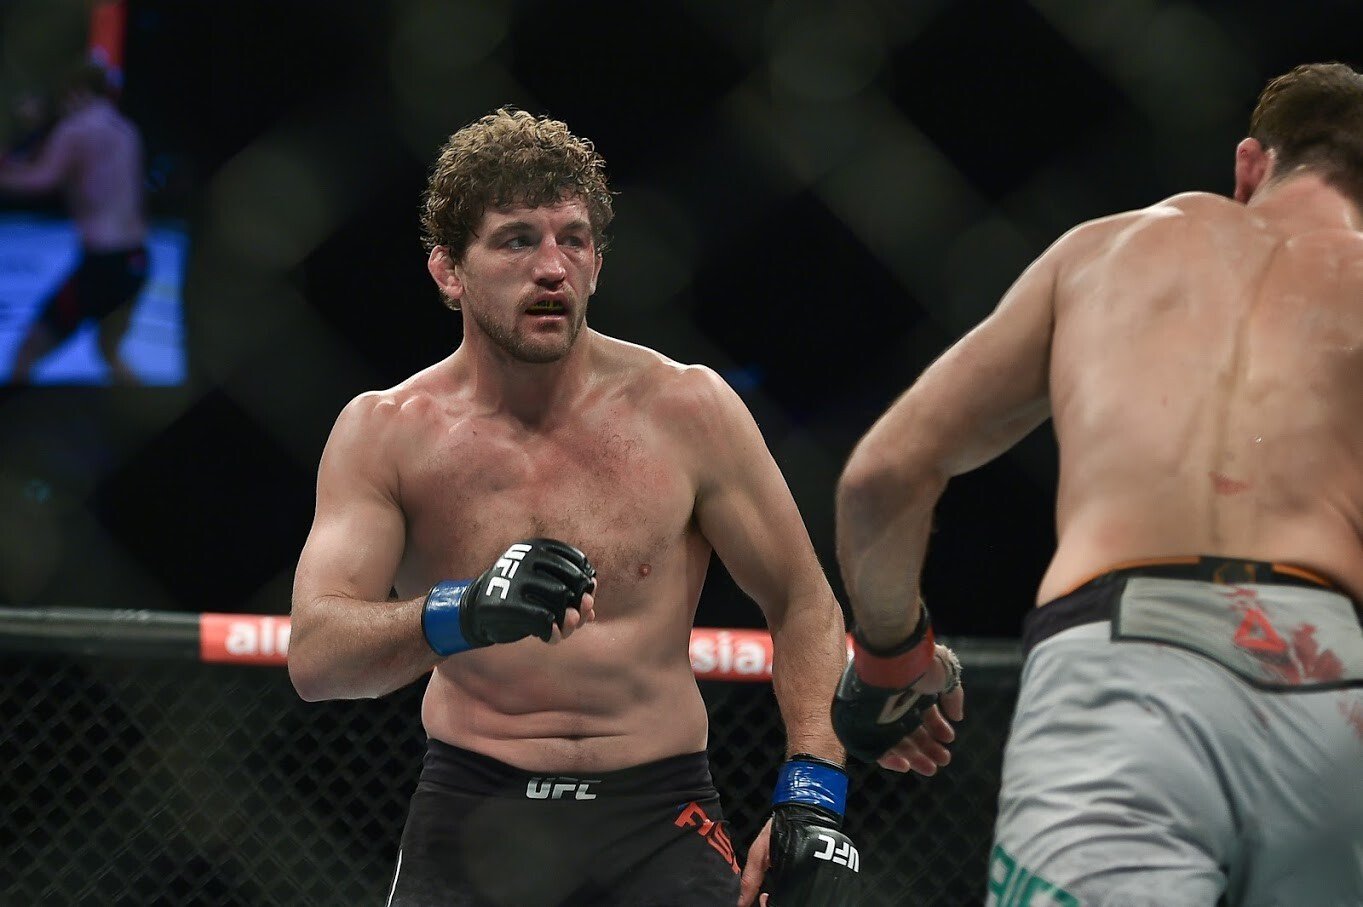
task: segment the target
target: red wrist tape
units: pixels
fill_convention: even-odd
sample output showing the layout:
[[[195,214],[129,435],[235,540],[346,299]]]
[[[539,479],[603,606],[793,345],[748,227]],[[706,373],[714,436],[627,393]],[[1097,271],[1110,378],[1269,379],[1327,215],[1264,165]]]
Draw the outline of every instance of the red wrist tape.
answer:
[[[888,653],[884,651],[876,652],[869,649],[857,633],[853,634],[854,663],[856,674],[866,684],[886,688],[907,688],[926,674],[935,654],[935,638],[926,609],[923,609],[919,627],[898,649]]]

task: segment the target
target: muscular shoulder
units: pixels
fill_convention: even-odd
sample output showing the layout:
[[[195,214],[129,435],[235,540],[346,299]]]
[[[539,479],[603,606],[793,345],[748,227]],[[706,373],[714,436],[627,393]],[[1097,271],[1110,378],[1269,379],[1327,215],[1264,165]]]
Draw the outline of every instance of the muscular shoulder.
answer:
[[[1227,198],[1204,192],[1188,192],[1169,197],[1147,207],[1120,212],[1083,222],[1066,233],[1057,243],[1079,248],[1105,244],[1124,235],[1153,231],[1169,231],[1181,229],[1191,220],[1218,218],[1244,212],[1243,206]]]
[[[1118,257],[1180,255],[1192,251],[1201,238],[1237,228],[1245,222],[1245,207],[1234,200],[1210,193],[1188,192],[1169,197],[1145,208],[1130,210],[1087,221],[1073,228],[1054,243],[1049,252],[1061,269],[1082,268],[1084,264],[1106,262]]]
[[[387,452],[394,438],[400,406],[387,391],[369,391],[356,396],[342,409],[333,426],[323,456],[323,468],[329,463],[366,464],[376,466],[387,458]]]
[[[732,428],[735,419],[743,419],[747,413],[746,406],[722,377],[708,366],[680,363],[653,350],[620,341],[610,341],[614,346],[610,354],[623,376],[621,384],[636,406],[677,443],[686,446],[711,440]]]
[[[432,369],[418,374],[391,388],[363,392],[348,402],[339,415],[332,435],[333,443],[356,443],[378,448],[400,441],[437,421],[446,419],[456,404],[442,383],[432,373]]]
[[[1229,197],[1208,192],[1190,191],[1173,195],[1151,206],[1145,210],[1153,214],[1179,214],[1196,217],[1200,216],[1215,217],[1245,212],[1245,206]]]
[[[621,393],[627,395],[640,407],[648,410],[674,405],[695,392],[708,380],[704,372],[717,379],[706,367],[680,363],[653,349],[596,333],[595,338],[598,350],[596,368],[598,375],[615,384]]]
[[[678,367],[659,395],[657,411],[674,447],[691,466],[703,490],[717,481],[748,473],[767,457],[765,442],[760,429],[746,404],[734,389],[713,369],[700,365]]]
[[[704,365],[686,365],[671,363],[667,372],[659,375],[654,396],[654,409],[667,424],[693,437],[699,434],[703,436],[722,430],[738,413],[747,411],[739,397],[718,373]]]
[[[1280,245],[1291,254],[1308,258],[1319,256],[1332,266],[1343,266],[1346,271],[1357,270],[1363,260],[1363,233],[1342,227],[1311,229],[1296,233],[1269,218],[1265,218],[1252,207],[1215,194],[1190,192],[1171,197],[1145,211],[1147,224],[1158,227],[1184,253],[1200,254],[1200,242],[1210,242],[1222,247],[1228,242],[1260,242],[1268,246]]]
[[[395,420],[404,402],[390,389],[366,391],[351,399],[341,411],[337,419],[335,432],[339,434],[355,434],[368,435],[376,431],[386,431],[388,426]]]

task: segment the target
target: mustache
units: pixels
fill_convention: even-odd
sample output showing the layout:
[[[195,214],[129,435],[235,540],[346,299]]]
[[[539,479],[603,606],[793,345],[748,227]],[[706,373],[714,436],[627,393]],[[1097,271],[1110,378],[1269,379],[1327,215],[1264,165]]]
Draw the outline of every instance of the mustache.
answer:
[[[570,289],[557,290],[559,291],[548,292],[541,290],[526,294],[521,300],[520,307],[522,311],[538,306],[547,305],[558,306],[570,311],[576,311],[579,306],[579,300],[575,292]]]

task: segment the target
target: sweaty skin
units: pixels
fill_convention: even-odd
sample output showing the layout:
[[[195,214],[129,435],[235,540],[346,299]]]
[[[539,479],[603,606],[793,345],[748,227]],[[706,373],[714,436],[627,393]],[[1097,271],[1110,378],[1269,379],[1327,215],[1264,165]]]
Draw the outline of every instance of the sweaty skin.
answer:
[[[708,719],[687,657],[689,634],[712,549],[765,614],[775,643],[774,683],[792,750],[842,756],[826,713],[845,655],[843,620],[789,491],[743,401],[716,375],[582,327],[599,266],[579,201],[544,208],[489,211],[462,263],[432,255],[432,274],[463,311],[466,337],[457,352],[391,390],[360,395],[341,413],[321,461],[316,519],[296,572],[289,672],[304,699],[381,696],[434,668],[421,711],[429,735],[530,771],[602,772],[706,748]],[[582,548],[598,572],[592,620],[569,619],[552,646],[532,638],[439,658],[420,635],[421,600],[433,582],[481,574],[512,541],[537,535],[561,539]],[[530,308],[548,299],[564,305],[561,314],[542,315]]]
[[[130,249],[144,243],[147,230],[142,199],[142,144],[137,129],[106,98],[85,96],[81,97],[54,128],[37,158],[30,162],[0,162],[0,189],[17,192],[36,193],[65,189],[69,213],[77,227],[83,247],[94,252]]]
[[[1036,596],[1046,603],[1121,562],[1165,556],[1222,555],[1292,564],[1317,572],[1363,600],[1363,245],[1359,211],[1344,195],[1307,170],[1270,180],[1272,157],[1251,139],[1240,148],[1236,200],[1203,193],[1181,194],[1153,206],[1080,225],[1060,239],[1019,278],[994,313],[937,360],[864,438],[843,476],[839,499],[839,551],[857,617],[872,639],[902,639],[917,616],[916,598],[933,506],[949,478],[991,461],[1051,416],[1060,448],[1057,549]]]
[[[1363,600],[1363,346],[1363,234],[1340,224],[1303,222],[1288,215],[1294,196],[1322,189],[1313,177],[1299,177],[1259,205],[1244,206],[1214,195],[1183,195],[1142,212],[1099,222],[1072,235],[1056,268],[1054,337],[1050,368],[1052,414],[1063,454],[1058,503],[1059,547],[1037,597],[1045,603],[1115,563],[1140,557],[1206,552],[1310,567]]]
[[[711,551],[692,518],[697,488],[687,443],[674,426],[695,422],[707,395],[718,393],[707,375],[686,372],[646,351],[590,333],[599,383],[576,405],[573,418],[544,433],[529,432],[474,408],[437,405],[430,396],[407,405],[430,416],[411,438],[413,451],[427,451],[403,471],[404,496],[432,503],[409,510],[407,553],[398,571],[399,596],[419,593],[437,576],[464,576],[499,553],[486,542],[489,521],[522,528],[515,534],[580,540],[598,570],[596,620],[550,651],[533,639],[448,659],[435,672],[422,710],[426,727],[435,737],[515,764],[533,756],[538,768],[611,769],[706,748],[706,715],[687,658],[689,634]],[[467,552],[456,561],[449,552]]]

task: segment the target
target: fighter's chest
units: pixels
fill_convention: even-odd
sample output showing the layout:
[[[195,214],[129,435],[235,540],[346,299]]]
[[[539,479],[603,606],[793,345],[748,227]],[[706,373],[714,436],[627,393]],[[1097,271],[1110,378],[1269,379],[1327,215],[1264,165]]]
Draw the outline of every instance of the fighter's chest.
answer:
[[[419,547],[467,552],[480,562],[495,554],[494,549],[517,537],[551,536],[628,561],[648,559],[651,550],[670,543],[684,532],[691,519],[695,493],[694,480],[676,457],[676,452],[637,425],[616,425],[595,429],[588,427],[544,435],[471,428],[436,438],[407,462],[401,476],[402,505],[408,520],[409,541]]]

